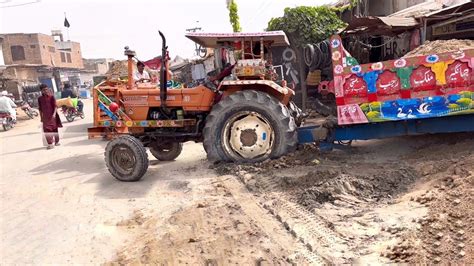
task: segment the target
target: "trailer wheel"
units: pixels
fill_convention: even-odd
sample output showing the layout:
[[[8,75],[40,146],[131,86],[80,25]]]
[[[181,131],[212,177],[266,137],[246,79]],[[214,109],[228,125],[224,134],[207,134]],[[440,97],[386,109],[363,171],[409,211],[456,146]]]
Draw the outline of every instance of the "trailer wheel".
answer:
[[[180,154],[182,151],[183,144],[177,142],[161,143],[156,142],[150,145],[150,151],[155,158],[161,161],[172,161],[176,159]]]
[[[125,135],[112,140],[107,145],[105,151],[105,159],[108,170],[117,180],[128,182],[136,181],[140,180],[147,170],[148,166],[148,159],[146,150],[139,140],[129,135]]]
[[[225,98],[215,105],[206,120],[206,124],[203,131],[204,139],[203,143],[209,160],[213,162],[223,161],[244,162],[257,162],[265,160],[269,158],[276,158],[286,154],[295,150],[297,145],[297,135],[295,121],[287,107],[282,104],[273,97],[266,93],[252,90],[246,90],[237,92]]]

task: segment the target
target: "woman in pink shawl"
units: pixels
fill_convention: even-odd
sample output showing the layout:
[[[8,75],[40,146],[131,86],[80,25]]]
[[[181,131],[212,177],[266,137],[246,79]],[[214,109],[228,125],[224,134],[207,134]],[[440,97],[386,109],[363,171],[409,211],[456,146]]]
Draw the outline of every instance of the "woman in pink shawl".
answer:
[[[59,139],[58,128],[63,126],[58,113],[57,112],[56,100],[48,86],[44,84],[41,84],[40,87],[42,94],[38,99],[38,103],[41,120],[43,126],[43,130],[48,144],[47,149],[54,149],[53,142],[55,146],[60,146]]]

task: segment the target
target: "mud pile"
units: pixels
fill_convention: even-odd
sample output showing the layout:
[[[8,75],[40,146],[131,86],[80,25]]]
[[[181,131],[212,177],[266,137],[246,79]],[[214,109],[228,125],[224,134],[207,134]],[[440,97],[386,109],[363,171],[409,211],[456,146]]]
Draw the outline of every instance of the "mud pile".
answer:
[[[473,239],[474,195],[474,134],[447,134],[418,136],[356,143],[351,149],[321,154],[315,146],[306,146],[294,153],[276,160],[269,160],[261,163],[240,165],[227,164],[216,166],[219,173],[236,175],[254,195],[261,195],[264,204],[291,233],[304,240],[318,253],[324,252],[324,247],[314,247],[310,239],[322,236],[308,225],[309,221],[318,221],[326,227],[323,231],[342,236],[349,241],[338,250],[347,250],[345,254],[330,259],[352,262],[359,260],[368,264],[381,264],[399,262],[419,264],[444,263],[452,262],[463,265],[474,265]],[[299,207],[303,208],[310,216],[301,216]],[[297,208],[286,211],[289,205]]]
[[[121,77],[129,75],[128,74],[128,61],[126,60],[117,60],[113,62],[109,70],[106,74],[106,76],[110,79],[117,79]],[[136,69],[135,63],[132,70],[135,71]]]
[[[295,152],[291,154],[272,160],[269,159],[262,162],[251,164],[243,164],[223,163],[215,166],[215,170],[220,174],[224,175],[229,174],[236,174],[243,175],[247,173],[253,174],[264,173],[273,170],[278,169],[282,169],[291,168],[299,166],[305,166],[318,164],[320,163],[318,159],[319,155],[319,151],[315,146],[309,145],[305,145]]]
[[[419,197],[412,199],[429,208],[429,212],[427,216],[417,221],[420,227],[417,237],[421,240],[420,250],[412,261],[420,264],[434,262],[438,263],[447,262],[464,265],[470,265],[474,264],[473,240],[474,223],[473,225],[474,209],[474,153],[469,155],[463,156],[449,167],[438,173],[439,178],[431,188]]]
[[[409,185],[417,178],[416,172],[408,166],[404,166],[397,169],[378,170],[378,173],[363,172],[358,173],[351,173],[350,168],[344,167],[338,171],[323,170],[311,172],[306,176],[295,180],[292,195],[300,205],[304,206],[311,210],[318,207],[327,202],[335,204],[346,201],[383,202],[390,201],[393,197],[406,190]]]
[[[450,40],[444,40],[428,41],[403,56],[404,58],[414,56],[427,55],[443,53],[448,52],[452,52],[460,50],[470,49],[474,49],[474,40],[462,40],[452,39]]]

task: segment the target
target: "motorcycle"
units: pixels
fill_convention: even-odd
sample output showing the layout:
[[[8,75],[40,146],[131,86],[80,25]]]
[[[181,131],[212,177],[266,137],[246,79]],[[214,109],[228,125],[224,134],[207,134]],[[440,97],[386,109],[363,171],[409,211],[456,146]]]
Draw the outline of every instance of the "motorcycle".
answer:
[[[27,101],[22,101],[20,104],[21,107],[20,107],[30,119],[35,119],[33,118],[39,116],[39,113],[31,107]]]
[[[8,131],[10,129],[14,127],[15,123],[15,122],[11,116],[10,113],[4,112],[0,112],[0,123],[2,124],[4,131]]]
[[[73,122],[76,117],[80,117],[82,119],[86,118],[85,117],[83,112],[79,112],[78,109],[78,107],[70,107],[63,105],[61,108],[63,114],[68,122]]]

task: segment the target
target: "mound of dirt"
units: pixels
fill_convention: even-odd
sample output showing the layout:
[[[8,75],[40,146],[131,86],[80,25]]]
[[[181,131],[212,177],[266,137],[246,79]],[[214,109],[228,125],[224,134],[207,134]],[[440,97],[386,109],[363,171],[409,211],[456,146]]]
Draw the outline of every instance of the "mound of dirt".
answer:
[[[218,173],[222,175],[233,174],[237,173],[242,175],[246,173],[253,173],[255,174],[268,172],[269,170],[291,168],[298,166],[312,165],[319,164],[319,160],[316,158],[319,157],[319,153],[318,149],[314,146],[310,145],[306,145],[302,147],[302,148],[291,154],[272,160],[269,159],[259,163],[249,164],[243,164],[223,163],[216,166],[215,169]]]
[[[128,61],[126,60],[117,60],[113,62],[109,70],[106,74],[107,77],[112,79],[117,78],[128,75]]]
[[[337,200],[342,201],[346,201],[350,199],[358,201],[390,201],[393,197],[401,192],[406,191],[407,187],[417,178],[416,171],[406,166],[396,169],[379,170],[378,173],[367,173],[361,172],[358,174],[355,172],[351,174],[345,173],[340,173],[335,176],[328,170],[310,172],[307,176],[298,179],[293,182],[296,186],[294,189],[293,196],[299,204],[311,210],[318,207],[327,202],[333,203]],[[350,172],[349,169],[342,168],[340,172]]]
[[[462,40],[452,39],[450,40],[445,40],[427,41],[422,45],[409,52],[403,56],[404,58],[414,56],[426,55],[443,53],[448,52],[452,52],[460,50],[470,49],[474,49],[474,40]]]
[[[469,171],[474,163],[474,156],[459,165],[448,169],[447,173],[453,172],[447,175],[436,183],[433,188],[414,200],[429,207],[429,211],[428,216],[418,221],[420,225],[420,230],[417,235],[421,241],[420,250],[412,261],[418,264],[424,264],[432,262],[449,262],[454,264],[467,265],[472,265],[474,262],[473,237],[472,233],[474,230],[473,220],[474,214],[474,196],[473,192],[474,182],[474,172]]]

